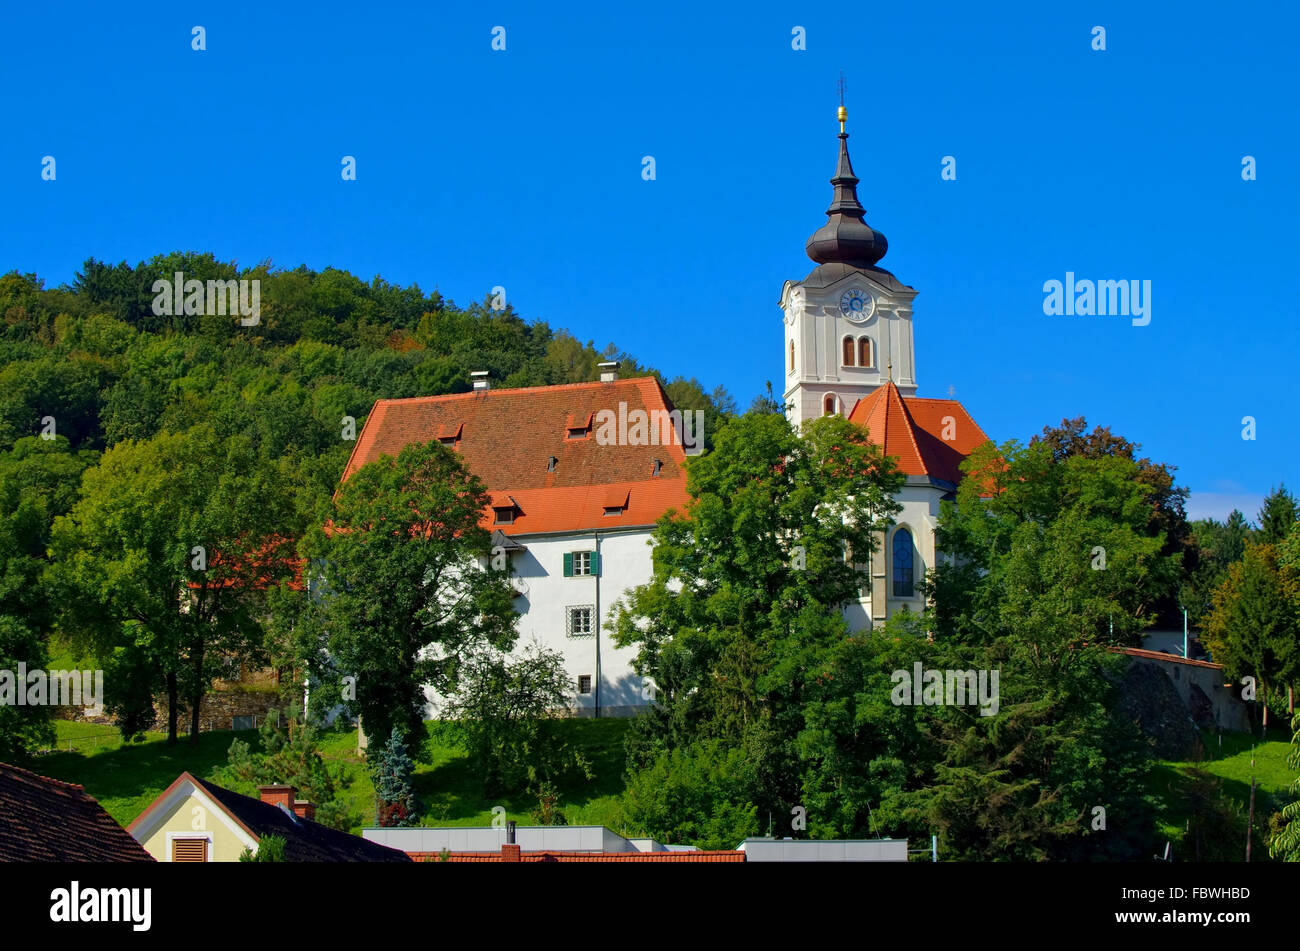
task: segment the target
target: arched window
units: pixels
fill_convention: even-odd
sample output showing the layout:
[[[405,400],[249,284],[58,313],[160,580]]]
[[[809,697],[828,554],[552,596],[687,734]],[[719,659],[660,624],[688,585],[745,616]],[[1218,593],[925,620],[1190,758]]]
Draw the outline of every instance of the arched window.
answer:
[[[824,399],[823,407],[824,415],[833,415],[836,411],[836,397],[832,394],[827,394]]]
[[[855,349],[854,342],[852,337],[847,336],[843,338],[842,357],[843,365],[850,367],[855,366]]]
[[[859,355],[858,365],[862,367],[874,367],[874,355],[872,351],[872,340],[868,337],[863,337],[858,339]]]
[[[793,373],[795,369],[795,343],[792,338],[789,343],[789,372]]]
[[[899,528],[893,536],[892,556],[893,597],[914,597],[914,548],[912,535],[907,528]]]

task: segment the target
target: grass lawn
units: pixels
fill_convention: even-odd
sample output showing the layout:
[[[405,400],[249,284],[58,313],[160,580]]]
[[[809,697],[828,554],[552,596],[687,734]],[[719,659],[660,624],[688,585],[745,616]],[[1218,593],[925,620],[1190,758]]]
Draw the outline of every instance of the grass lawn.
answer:
[[[1290,786],[1297,774],[1285,763],[1290,749],[1290,731],[1280,727],[1269,729],[1269,741],[1263,742],[1247,733],[1217,733],[1211,730],[1202,730],[1207,759],[1197,762],[1156,762],[1147,789],[1157,800],[1158,832],[1162,839],[1172,841],[1176,859],[1189,860],[1188,849],[1183,840],[1191,813],[1187,800],[1191,783],[1191,771],[1200,770],[1222,781],[1222,792],[1236,813],[1243,830],[1239,860],[1244,860],[1245,836],[1245,819],[1248,814],[1252,774],[1256,780],[1254,836],[1251,861],[1267,860],[1268,817],[1291,799]]]
[[[168,747],[163,733],[149,733],[143,742],[124,744],[116,727],[58,720],[58,751],[39,756],[22,765],[43,775],[84,786],[121,826],[128,825],[183,771],[211,780],[215,769],[226,764],[229,745],[236,737],[257,747],[257,730],[202,732],[196,748],[183,737],[175,747]],[[455,746],[440,723],[426,722],[430,762],[417,764],[415,785],[423,810],[421,825],[490,825],[493,805],[505,806],[508,817],[527,825],[537,802],[526,794],[491,800],[483,796],[481,781],[467,754]],[[630,721],[623,719],[567,719],[556,723],[567,741],[578,747],[592,763],[596,778],[560,786],[561,806],[570,824],[603,824],[618,827],[618,798],[623,788],[623,737]],[[320,750],[332,769],[341,772],[351,782],[341,795],[354,819],[353,832],[374,824],[374,792],[362,759],[358,752],[356,730],[325,732]]]

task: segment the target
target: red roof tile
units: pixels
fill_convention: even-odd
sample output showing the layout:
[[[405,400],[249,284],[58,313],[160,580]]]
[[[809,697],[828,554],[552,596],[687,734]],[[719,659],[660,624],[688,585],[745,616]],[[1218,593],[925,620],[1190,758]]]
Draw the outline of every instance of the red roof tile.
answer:
[[[0,764],[0,862],[36,861],[47,862],[143,862],[155,860],[129,833],[115,822],[95,799],[85,793],[83,787],[48,778],[10,765]]]
[[[744,851],[725,850],[721,851],[614,852],[544,851],[521,851],[519,861],[524,862],[671,862],[713,863],[720,862],[745,862]],[[502,862],[502,853],[497,851],[463,852],[448,852],[447,862]],[[441,858],[439,852],[410,852],[411,859],[418,862],[439,862]]]
[[[886,454],[897,458],[899,470],[908,475],[928,475],[955,484],[961,480],[960,463],[978,446],[987,441],[987,437],[958,401],[903,396],[892,382],[887,382],[866,397],[858,401],[849,415],[849,420],[866,428],[871,441],[883,448]]]
[[[395,456],[409,444],[429,442],[442,433],[459,431],[457,447],[469,468],[483,481],[492,497],[481,524],[511,535],[652,525],[667,509],[686,507],[685,454],[677,433],[658,434],[660,445],[602,445],[598,439],[602,410],[651,413],[671,411],[671,403],[655,378],[643,378],[516,389],[496,389],[443,396],[376,401],[349,460],[342,479],[383,455]],[[510,505],[512,498],[519,511],[512,523],[495,524],[492,505]],[[568,429],[590,426],[590,432],[582,438],[568,438]],[[607,515],[605,509],[624,505],[623,514]],[[662,463],[659,476],[652,476],[655,459]],[[549,472],[548,461],[553,456],[558,460],[554,470]]]

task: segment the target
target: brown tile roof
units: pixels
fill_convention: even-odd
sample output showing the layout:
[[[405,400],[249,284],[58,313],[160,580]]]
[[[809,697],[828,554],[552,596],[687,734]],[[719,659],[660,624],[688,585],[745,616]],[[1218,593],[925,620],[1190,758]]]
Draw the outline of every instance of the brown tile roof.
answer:
[[[908,475],[927,475],[955,484],[961,480],[960,463],[978,446],[989,439],[958,401],[903,396],[892,382],[887,382],[866,397],[858,401],[849,415],[849,420],[866,428],[872,442],[883,447],[886,455],[897,457],[899,470]],[[951,439],[944,439],[946,428]]]
[[[38,861],[67,862],[142,862],[155,860],[130,834],[113,820],[94,798],[86,794],[82,786],[66,783],[6,764],[0,764],[0,862]]]
[[[1126,648],[1112,647],[1112,651],[1121,651],[1130,656],[1140,658],[1220,670],[1224,669],[1223,665],[1206,661],[1189,659],[1178,655],[1138,648]]]
[[[652,525],[668,508],[685,508],[685,452],[676,434],[659,445],[601,445],[596,438],[601,410],[618,414],[623,403],[627,412],[669,412],[671,404],[655,377],[630,379],[515,389],[495,389],[443,396],[376,401],[345,469],[343,479],[382,455],[397,456],[406,445],[459,435],[455,448],[489,490],[495,505],[515,503],[519,510],[513,523],[495,524],[492,508],[485,509],[483,526],[509,535]],[[588,428],[582,438],[568,438],[569,429]],[[605,509],[624,505],[622,514],[607,516]],[[659,476],[652,476],[655,459],[662,462]],[[554,471],[547,471],[551,456],[558,460]]]
[[[690,862],[694,863],[745,862],[744,851],[719,851],[616,852],[546,851],[531,851],[521,852],[519,861],[526,862]],[[478,852],[463,851],[448,853],[447,862],[502,862],[502,853],[495,851]],[[440,852],[410,852],[411,859],[418,862],[436,862],[440,860]]]
[[[274,834],[285,840],[284,861],[327,862],[410,862],[405,853],[326,826],[306,818],[294,816],[274,805],[234,792],[184,772],[128,827],[133,832],[143,826],[155,809],[162,807],[176,786],[187,780],[207,793],[227,815],[255,839]]]

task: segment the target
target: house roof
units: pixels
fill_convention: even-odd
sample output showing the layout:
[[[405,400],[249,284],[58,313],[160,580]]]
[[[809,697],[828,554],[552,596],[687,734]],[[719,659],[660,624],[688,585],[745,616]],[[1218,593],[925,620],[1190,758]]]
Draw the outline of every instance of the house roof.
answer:
[[[746,854],[742,851],[730,850],[714,851],[620,852],[548,851],[520,851],[518,862],[644,862],[695,863],[746,862]],[[501,851],[461,851],[447,853],[447,862],[504,862]],[[437,852],[411,852],[411,856],[415,861],[428,862],[442,861],[441,854]]]
[[[668,413],[673,407],[655,377],[513,389],[492,389],[442,396],[376,401],[344,471],[344,481],[363,466],[385,455],[396,457],[408,444],[433,441],[440,433],[459,432],[455,448],[490,492],[492,505],[517,507],[513,522],[496,524],[491,506],[485,509],[482,526],[511,535],[588,530],[651,525],[669,508],[683,508],[687,501],[684,451],[678,433],[665,432],[657,445],[628,445],[637,435],[634,413]],[[598,438],[603,420],[628,419],[625,438],[608,445]],[[582,438],[569,438],[569,431],[585,427]],[[624,504],[621,514],[606,514],[606,509]],[[553,471],[548,464],[551,456],[558,459]],[[656,460],[662,463],[658,475],[653,475]]]
[[[1139,648],[1125,648],[1113,647],[1112,650],[1137,658],[1219,670],[1223,670],[1223,665],[1207,661],[1190,659],[1177,655],[1169,654],[1162,651],[1155,651]]]
[[[954,484],[961,481],[960,463],[978,446],[988,439],[959,401],[903,396],[893,382],[889,381],[856,403],[848,417],[850,421],[867,428],[870,441],[882,447],[886,455],[897,457],[899,471],[908,475],[929,476]]]
[[[278,835],[285,840],[284,861],[325,862],[359,861],[402,862],[411,861],[405,853],[295,815],[279,807],[227,789],[185,772],[128,826],[131,832],[143,831],[158,814],[168,808],[175,792],[185,783],[202,789],[234,823],[256,840],[268,835]]]
[[[153,857],[124,829],[115,822],[95,799],[85,793],[82,786],[63,782],[6,764],[0,764],[0,861],[101,862],[137,862],[154,861]]]

